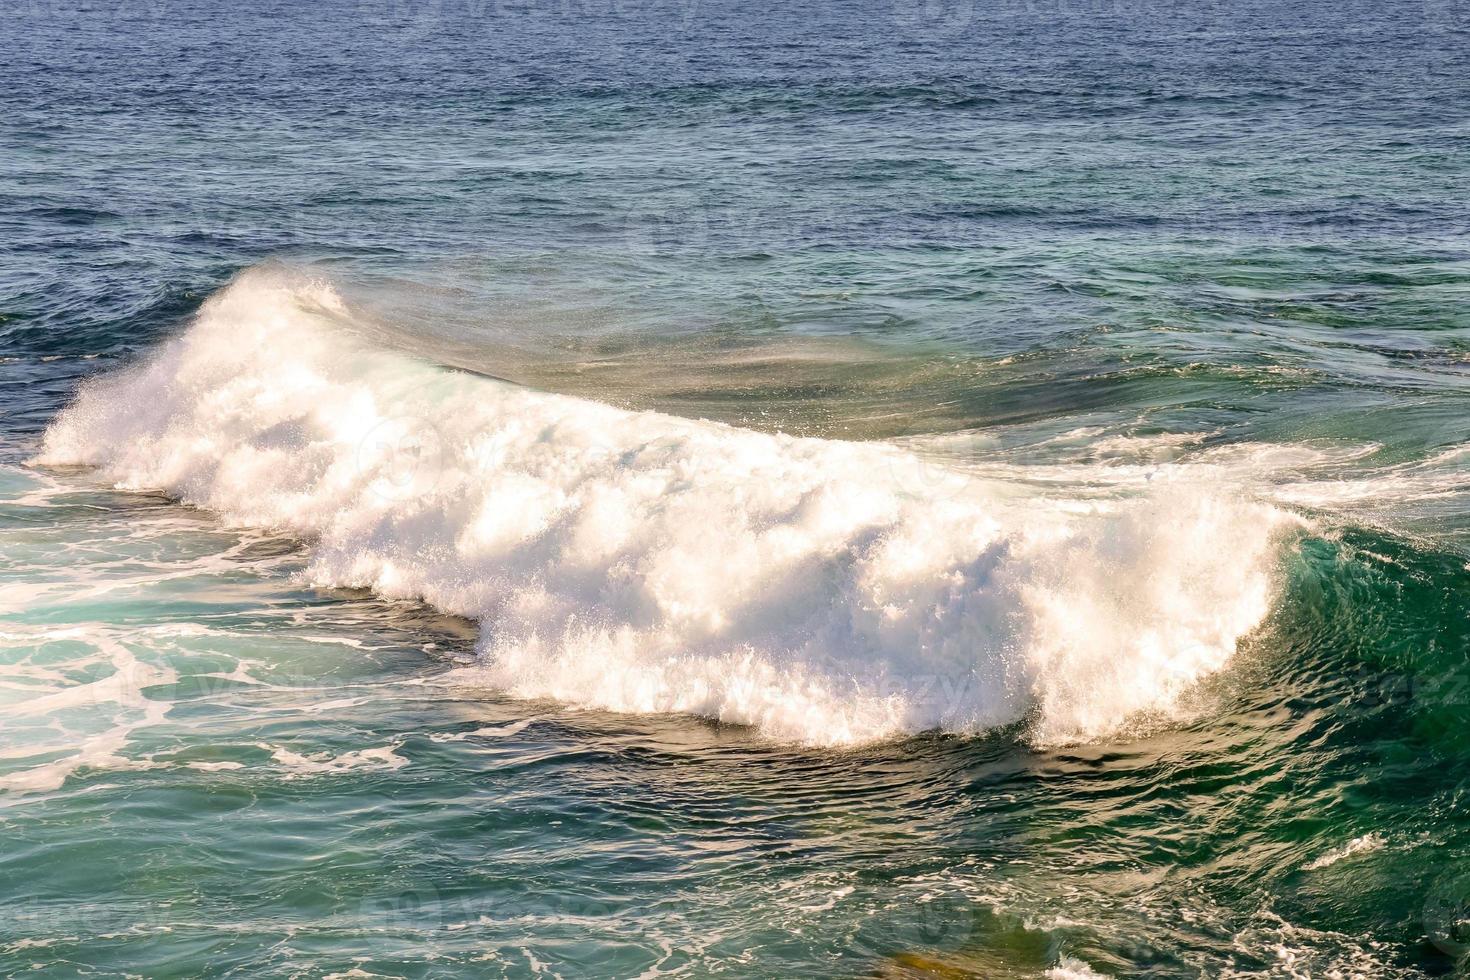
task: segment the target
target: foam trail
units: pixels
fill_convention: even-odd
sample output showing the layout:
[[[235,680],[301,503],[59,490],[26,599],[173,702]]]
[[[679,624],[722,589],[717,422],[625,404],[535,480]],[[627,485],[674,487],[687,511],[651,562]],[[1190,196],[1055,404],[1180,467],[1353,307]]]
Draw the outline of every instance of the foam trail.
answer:
[[[607,406],[435,367],[365,343],[332,288],[274,269],[247,273],[208,302],[191,328],[139,366],[89,384],[47,432],[41,463],[93,465],[121,487],[158,489],[244,524],[289,530],[315,542],[308,574],[316,583],[370,587],[387,596],[416,597],[482,623],[481,660],[472,678],[517,694],[625,711],[683,711],[755,726],[777,738],[820,744],[852,743],[937,727],[966,732],[1027,719],[1041,743],[1106,736],[1141,712],[1172,713],[1191,684],[1221,667],[1269,608],[1282,511],[1209,489],[1210,474],[1188,466],[1160,467],[1147,493],[1084,500],[960,474],[893,445],[792,438]]]

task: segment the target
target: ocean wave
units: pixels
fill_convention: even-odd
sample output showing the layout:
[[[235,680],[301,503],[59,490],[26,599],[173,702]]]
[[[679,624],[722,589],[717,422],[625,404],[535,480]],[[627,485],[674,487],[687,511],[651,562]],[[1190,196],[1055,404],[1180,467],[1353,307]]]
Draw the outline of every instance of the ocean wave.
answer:
[[[757,728],[774,738],[812,744],[854,744],[932,728],[964,733],[1020,723],[1039,745],[1104,737],[1143,717],[1177,717],[1193,684],[1223,666],[1270,609],[1288,513],[1223,486],[1211,466],[1160,464],[1144,489],[1078,496],[1006,479],[1003,466],[977,476],[892,444],[799,438],[614,407],[436,366],[371,343],[331,284],[274,267],[248,271],[206,303],[190,328],[135,366],[90,382],[47,432],[39,464],[88,464],[120,487],[158,490],[242,524],[286,530],[313,543],[308,578],[318,585],[369,587],[388,597],[413,597],[480,623],[480,659],[467,678],[519,695],[629,712],[688,712]]]

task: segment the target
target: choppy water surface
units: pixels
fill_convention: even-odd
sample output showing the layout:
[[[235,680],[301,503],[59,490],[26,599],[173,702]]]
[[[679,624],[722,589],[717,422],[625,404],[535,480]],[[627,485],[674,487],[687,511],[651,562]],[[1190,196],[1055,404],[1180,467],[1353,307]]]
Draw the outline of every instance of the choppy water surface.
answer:
[[[1371,977],[1456,975],[1470,943],[1470,733],[1470,301],[1467,12],[1454,4],[831,4],[779,10],[746,3],[217,5],[183,0],[82,7],[57,0],[17,8],[0,74],[0,973],[51,976]]]

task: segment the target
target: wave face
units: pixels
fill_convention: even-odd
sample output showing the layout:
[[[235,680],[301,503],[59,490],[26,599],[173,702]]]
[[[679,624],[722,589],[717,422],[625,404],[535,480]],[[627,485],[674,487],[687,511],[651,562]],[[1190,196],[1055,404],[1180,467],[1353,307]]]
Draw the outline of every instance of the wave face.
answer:
[[[289,530],[314,542],[308,575],[315,585],[367,587],[389,597],[416,597],[481,624],[479,679],[514,694],[621,711],[688,712],[755,727],[780,740],[844,745],[929,729],[968,732],[1025,721],[1038,744],[1098,738],[1146,716],[1178,716],[1190,685],[1222,667],[1270,607],[1285,513],[1221,489],[1208,466],[1158,466],[1143,490],[1085,494],[1038,490],[988,471],[984,480],[894,445],[798,438],[613,407],[434,366],[366,342],[332,286],[278,270],[253,270],[210,299],[191,328],[135,367],[90,383],[48,430],[40,463],[92,465],[121,487],[158,489],[238,523]]]

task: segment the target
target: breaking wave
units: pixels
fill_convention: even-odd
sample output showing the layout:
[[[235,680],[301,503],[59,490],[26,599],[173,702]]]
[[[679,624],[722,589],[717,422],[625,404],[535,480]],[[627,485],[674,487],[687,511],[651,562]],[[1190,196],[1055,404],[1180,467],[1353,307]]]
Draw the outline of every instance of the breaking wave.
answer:
[[[1101,738],[1142,717],[1176,717],[1192,684],[1222,667],[1270,608],[1287,512],[1228,489],[1209,465],[1152,466],[1152,478],[1102,493],[1074,493],[1052,477],[1045,490],[991,466],[980,476],[892,444],[799,438],[614,407],[437,366],[368,340],[332,286],[279,269],[250,270],[207,302],[192,326],[135,367],[90,382],[48,431],[39,463],[90,465],[121,487],[158,490],[239,523],[287,530],[312,542],[311,581],[418,599],[481,624],[475,679],[514,694],[621,711],[691,712],[809,744],[850,744],[930,729],[967,732],[1022,722],[1038,744]]]

